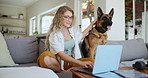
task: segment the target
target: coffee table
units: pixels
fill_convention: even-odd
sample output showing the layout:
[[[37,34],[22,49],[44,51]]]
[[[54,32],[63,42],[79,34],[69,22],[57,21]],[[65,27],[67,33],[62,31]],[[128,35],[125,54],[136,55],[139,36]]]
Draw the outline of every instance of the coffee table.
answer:
[[[90,75],[80,72],[73,70],[77,67],[73,68],[71,68],[71,73],[72,71],[73,78],[97,78],[94,76]],[[117,70],[133,70],[138,71],[143,73],[148,74],[148,69],[142,70],[133,69],[132,67],[121,67]]]
[[[145,74],[148,74],[148,69],[140,70],[134,69],[131,67],[120,67],[119,70],[133,70],[138,71]]]

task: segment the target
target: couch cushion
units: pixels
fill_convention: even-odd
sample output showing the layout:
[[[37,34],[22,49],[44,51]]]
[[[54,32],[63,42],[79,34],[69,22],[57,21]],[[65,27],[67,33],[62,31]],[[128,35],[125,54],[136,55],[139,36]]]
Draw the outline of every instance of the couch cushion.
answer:
[[[41,39],[39,42],[39,54],[40,54],[45,51],[45,39]]]
[[[11,53],[13,60],[14,58],[15,63],[21,64],[28,63],[36,62],[36,60],[38,56],[38,47],[37,38],[33,37],[31,38],[30,36],[29,38],[25,38],[13,39],[6,39],[6,42],[8,46],[8,48],[10,52],[10,55]]]
[[[122,61],[131,60],[142,58],[147,58],[148,56],[148,51],[144,42],[144,40],[139,38],[140,39],[135,39],[120,41],[107,41],[107,45],[123,45],[123,49],[122,53],[121,58]]]
[[[15,64],[10,54],[7,46],[4,38],[2,34],[1,33],[0,31],[0,66],[14,66]]]

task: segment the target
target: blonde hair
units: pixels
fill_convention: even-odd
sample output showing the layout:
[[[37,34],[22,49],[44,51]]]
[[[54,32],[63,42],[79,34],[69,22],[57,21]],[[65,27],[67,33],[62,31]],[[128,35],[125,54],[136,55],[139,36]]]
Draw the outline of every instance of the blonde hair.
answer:
[[[73,19],[72,23],[70,27],[72,27],[74,23],[74,13],[72,9],[67,6],[63,6],[59,8],[56,13],[53,19],[52,24],[51,24],[48,32],[46,38],[45,44],[46,50],[50,50],[49,39],[50,33],[52,32],[54,34],[60,31],[61,31],[62,22],[64,13],[67,11],[70,11],[72,14],[72,19]]]

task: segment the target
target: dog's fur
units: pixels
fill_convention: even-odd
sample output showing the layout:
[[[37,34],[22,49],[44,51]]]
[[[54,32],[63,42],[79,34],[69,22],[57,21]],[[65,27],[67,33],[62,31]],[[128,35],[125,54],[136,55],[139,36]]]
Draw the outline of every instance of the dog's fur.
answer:
[[[112,18],[114,13],[114,9],[112,8],[110,12],[108,13],[110,14],[104,14],[101,9],[102,8],[98,7],[97,14],[97,21],[95,27],[92,28],[89,32],[89,33],[84,39],[81,46],[82,53],[83,53],[85,58],[86,57],[94,58],[95,54],[95,52],[97,45],[105,45],[106,43],[106,41],[108,37],[106,33],[107,30],[108,32],[108,26],[111,26],[112,24]]]

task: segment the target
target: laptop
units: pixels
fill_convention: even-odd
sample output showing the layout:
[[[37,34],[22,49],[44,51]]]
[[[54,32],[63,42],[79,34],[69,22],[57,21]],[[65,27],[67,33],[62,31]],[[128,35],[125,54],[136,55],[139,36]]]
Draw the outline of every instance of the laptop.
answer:
[[[96,54],[95,59],[94,66],[92,70],[90,69],[85,68],[75,69],[75,71],[84,72],[82,73],[87,73],[87,74],[99,77],[105,77],[109,76],[109,78],[114,77],[118,76],[116,77],[120,78],[120,76],[116,73],[115,73],[112,71],[118,70],[119,65],[120,61],[120,59],[122,51],[123,46],[121,45],[98,45],[96,50]]]

